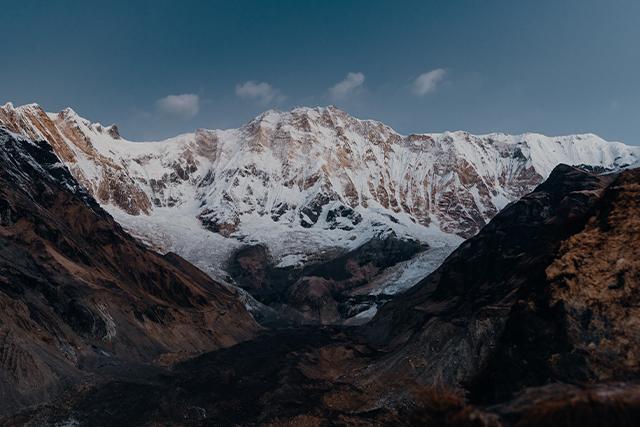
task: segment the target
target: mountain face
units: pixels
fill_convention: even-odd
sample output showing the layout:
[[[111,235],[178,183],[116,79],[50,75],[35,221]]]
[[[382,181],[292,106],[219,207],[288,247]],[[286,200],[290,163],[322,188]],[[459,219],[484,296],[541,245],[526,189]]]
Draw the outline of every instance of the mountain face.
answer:
[[[637,223],[640,210],[640,169],[628,170],[618,174],[595,175],[567,166],[560,166],[533,192],[499,213],[480,233],[460,246],[439,269],[410,290],[384,306],[366,327],[368,339],[390,354],[371,367],[375,375],[404,375],[422,384],[446,384],[464,388],[476,402],[493,404],[512,397],[518,391],[551,383],[590,384],[640,380],[640,336],[636,333],[639,316],[637,291],[640,287],[640,228]]]
[[[471,237],[501,209],[534,188],[560,163],[615,169],[638,161],[638,148],[607,142],[591,134],[551,138],[536,134],[475,136],[465,132],[401,135],[382,123],[357,119],[335,108],[299,108],[289,112],[268,111],[236,130],[201,130],[159,142],[130,142],[120,136],[116,127],[90,123],[69,109],[56,114],[45,113],[37,104],[17,107],[8,104],[0,108],[0,124],[14,132],[49,142],[74,176],[124,228],[161,252],[176,252],[211,275],[243,286],[264,302],[292,307],[300,318],[329,323],[358,312],[353,308],[363,293],[390,294],[415,284],[416,278],[430,273],[465,238]],[[383,262],[355,253],[342,263],[355,269],[339,267],[337,275],[322,266],[367,244],[377,246],[393,243],[398,257]],[[389,270],[400,263],[408,274]],[[353,301],[347,308],[341,306],[341,299]],[[375,310],[370,301],[360,308]],[[365,283],[375,285],[359,289]]]
[[[160,255],[147,249],[123,230],[82,187],[69,172],[47,142],[35,142],[0,129],[0,396],[0,413],[4,414],[26,405],[43,402],[87,377],[100,378],[103,370],[123,370],[137,364],[166,364],[198,353],[232,345],[255,336],[259,328],[238,298],[236,291],[214,281],[210,277],[175,254]]]
[[[31,411],[11,420],[16,424],[28,421],[50,424],[211,425],[336,425],[355,426],[418,425],[495,427],[518,426],[635,426],[640,420],[640,337],[637,332],[640,279],[640,169],[600,175],[562,164],[533,192],[505,208],[478,233],[456,249],[437,270],[381,308],[371,322],[358,328],[299,328],[271,332],[253,340],[176,365],[173,369],[139,373],[133,377],[77,392],[47,408]]]

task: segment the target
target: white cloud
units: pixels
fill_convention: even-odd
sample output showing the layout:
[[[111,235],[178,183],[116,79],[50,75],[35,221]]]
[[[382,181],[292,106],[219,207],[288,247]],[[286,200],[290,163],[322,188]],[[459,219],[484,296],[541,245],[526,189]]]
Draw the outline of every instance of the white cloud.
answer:
[[[280,92],[280,91],[269,84],[265,82],[248,81],[241,84],[237,84],[235,90],[236,95],[241,98],[255,101],[263,105],[270,104],[272,101],[277,103],[282,101],[286,98]]]
[[[330,96],[334,99],[343,99],[352,93],[364,83],[365,79],[365,75],[360,72],[349,72],[345,78],[341,81],[329,89]]]
[[[413,93],[419,96],[423,96],[434,91],[437,87],[439,83],[443,80],[446,74],[446,70],[440,68],[429,71],[422,74],[413,82],[412,89]]]
[[[158,110],[165,114],[175,116],[186,118],[191,118],[197,115],[200,109],[200,99],[198,95],[192,94],[183,94],[179,95],[170,95],[159,100],[156,103]]]

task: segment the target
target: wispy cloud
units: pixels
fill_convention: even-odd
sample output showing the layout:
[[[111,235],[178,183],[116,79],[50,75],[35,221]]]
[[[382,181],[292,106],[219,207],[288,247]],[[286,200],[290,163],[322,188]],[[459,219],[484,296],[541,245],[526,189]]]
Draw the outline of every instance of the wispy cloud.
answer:
[[[444,80],[446,74],[446,70],[439,68],[426,72],[422,74],[416,78],[412,85],[412,90],[414,94],[419,96],[423,96],[436,90],[437,86]]]
[[[156,104],[157,109],[161,112],[168,115],[184,118],[191,118],[197,115],[200,109],[200,99],[198,95],[194,94],[183,94],[179,95],[170,95],[158,100]]]
[[[248,81],[246,82],[237,84],[235,90],[236,95],[242,99],[251,100],[263,105],[269,104],[273,102],[278,103],[283,101],[285,97],[281,92],[270,84],[265,82]]]
[[[349,72],[344,79],[333,86],[329,88],[329,92],[332,99],[337,100],[344,99],[356,91],[360,87],[362,86],[365,80],[365,75],[361,72]]]

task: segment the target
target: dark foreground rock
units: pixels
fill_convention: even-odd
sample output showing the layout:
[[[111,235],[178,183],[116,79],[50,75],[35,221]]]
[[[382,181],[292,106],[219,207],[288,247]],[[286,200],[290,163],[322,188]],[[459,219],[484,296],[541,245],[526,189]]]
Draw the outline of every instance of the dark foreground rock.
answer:
[[[640,418],[640,384],[618,383],[583,386],[556,383],[522,390],[511,399],[489,406],[470,403],[461,390],[444,386],[423,386],[397,378],[363,387],[354,378],[362,375],[367,365],[379,359],[381,355],[347,331],[331,328],[304,327],[266,333],[254,340],[201,356],[168,368],[130,368],[112,372],[112,381],[69,391],[58,401],[4,420],[0,425],[159,426],[385,426],[475,426],[490,427],[513,426],[635,426]],[[386,390],[402,388],[404,399],[395,403],[382,399]]]

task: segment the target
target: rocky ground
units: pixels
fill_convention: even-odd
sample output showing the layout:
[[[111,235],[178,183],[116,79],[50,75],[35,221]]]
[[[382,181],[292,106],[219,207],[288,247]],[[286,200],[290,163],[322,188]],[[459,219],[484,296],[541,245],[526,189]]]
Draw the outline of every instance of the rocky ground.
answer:
[[[400,239],[395,234],[391,233],[381,237],[374,238],[352,251],[339,251],[331,255],[325,254],[322,259],[302,265],[281,267],[274,264],[266,247],[259,245],[245,247],[234,253],[227,268],[234,283],[246,290],[259,301],[277,310],[293,324],[340,324],[371,307],[375,308],[384,301],[390,299],[390,295],[372,295],[368,293],[357,294],[370,283],[384,276],[387,269],[401,262],[409,260],[421,251],[426,250],[425,245],[415,240]]]

